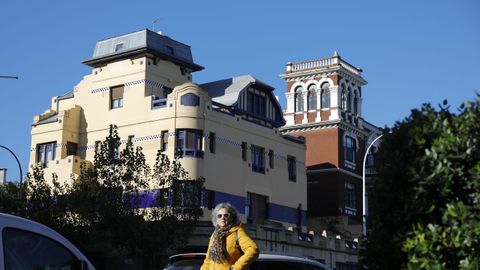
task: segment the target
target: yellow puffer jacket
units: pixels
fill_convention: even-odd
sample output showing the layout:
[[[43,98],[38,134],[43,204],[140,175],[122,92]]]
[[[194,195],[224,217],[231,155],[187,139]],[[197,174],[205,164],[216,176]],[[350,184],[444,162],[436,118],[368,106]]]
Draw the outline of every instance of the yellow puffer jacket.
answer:
[[[254,261],[258,257],[259,251],[257,246],[253,240],[250,237],[243,226],[244,225],[239,225],[231,228],[228,232],[226,236],[226,248],[229,255],[228,257],[228,261],[222,262],[215,262],[210,259],[209,255],[210,249],[213,239],[210,239],[210,241],[207,252],[206,257],[202,266],[200,270],[228,270],[232,269],[237,270],[243,270],[247,269],[248,265]],[[241,251],[239,249],[236,242],[237,237],[235,232],[237,232],[238,238],[238,244],[240,245]]]

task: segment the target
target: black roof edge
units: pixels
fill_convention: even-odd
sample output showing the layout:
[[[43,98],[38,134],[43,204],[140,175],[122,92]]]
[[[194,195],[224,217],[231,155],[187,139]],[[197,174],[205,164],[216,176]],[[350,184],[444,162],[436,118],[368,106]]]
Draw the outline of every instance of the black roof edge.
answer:
[[[150,49],[147,47],[140,47],[129,50],[100,57],[88,59],[81,62],[84,64],[93,67],[98,67],[107,62],[110,62],[114,60],[127,59],[133,56],[148,53],[158,56],[161,58],[171,61],[178,64],[189,68],[193,71],[199,71],[204,69],[204,67],[196,64],[183,61],[179,59],[163,53],[161,53],[155,50]]]

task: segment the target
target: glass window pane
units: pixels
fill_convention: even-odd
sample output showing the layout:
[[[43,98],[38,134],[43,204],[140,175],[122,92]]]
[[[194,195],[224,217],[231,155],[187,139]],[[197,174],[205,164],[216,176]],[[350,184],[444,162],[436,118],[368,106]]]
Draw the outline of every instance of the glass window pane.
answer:
[[[186,148],[189,149],[194,149],[195,147],[195,133],[191,131],[187,131],[186,134]]]
[[[6,269],[65,269],[63,270],[71,269],[77,260],[77,258],[65,247],[59,243],[47,237],[30,232],[11,228],[7,228],[3,230],[5,263]]]

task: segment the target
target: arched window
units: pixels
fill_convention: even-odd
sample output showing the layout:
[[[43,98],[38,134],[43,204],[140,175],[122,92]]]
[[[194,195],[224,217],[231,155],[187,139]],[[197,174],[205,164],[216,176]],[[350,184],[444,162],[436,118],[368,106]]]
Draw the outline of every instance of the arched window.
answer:
[[[352,112],[356,115],[358,115],[359,112],[358,111],[359,100],[358,93],[359,92],[355,91],[353,104],[354,108],[353,106],[354,112]]]
[[[329,108],[330,106],[330,94],[329,87],[330,87],[329,83],[324,83],[321,88],[321,108]]]
[[[304,107],[303,94],[303,87],[300,86],[295,89],[295,112],[299,112],[304,111]]]
[[[347,106],[347,96],[346,98],[347,94],[345,88],[345,87],[342,83],[341,88],[341,105],[343,110],[346,110]]]
[[[313,84],[308,87],[308,110],[316,110],[317,108],[317,98],[316,85]]]
[[[348,87],[347,98],[347,103],[346,110],[349,112],[353,111],[352,110],[352,94],[353,94],[351,89],[352,88]]]

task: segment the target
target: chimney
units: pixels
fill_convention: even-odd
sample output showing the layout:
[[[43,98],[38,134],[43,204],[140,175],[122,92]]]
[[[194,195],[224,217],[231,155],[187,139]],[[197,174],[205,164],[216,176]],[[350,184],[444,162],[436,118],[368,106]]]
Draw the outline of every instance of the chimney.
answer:
[[[6,184],[7,176],[7,169],[5,168],[0,168],[0,183],[2,184]]]

